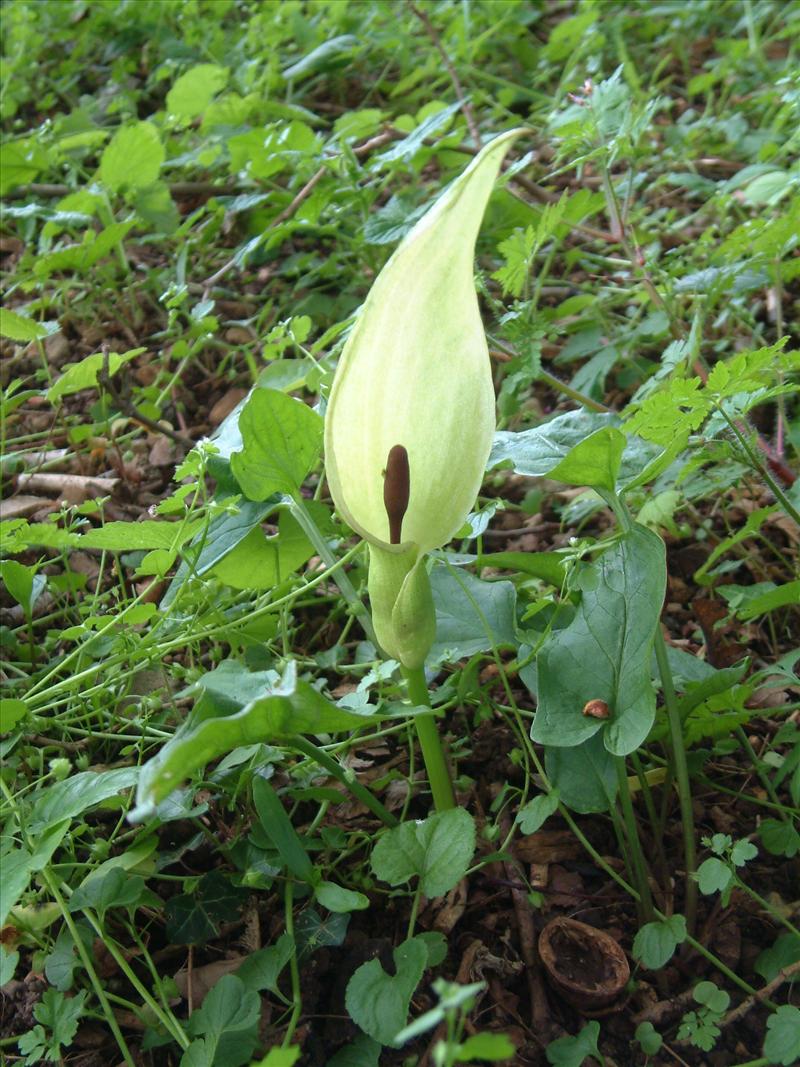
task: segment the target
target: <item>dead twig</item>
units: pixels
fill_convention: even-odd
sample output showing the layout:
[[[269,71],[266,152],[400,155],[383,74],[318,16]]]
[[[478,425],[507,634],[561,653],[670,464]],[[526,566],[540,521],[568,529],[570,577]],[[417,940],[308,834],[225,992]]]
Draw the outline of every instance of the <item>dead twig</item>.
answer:
[[[718,1025],[723,1028],[743,1017],[754,1007],[770,997],[773,992],[789,979],[800,973],[800,960],[781,969],[773,980],[755,993],[745,998],[740,1004],[725,1015]]]

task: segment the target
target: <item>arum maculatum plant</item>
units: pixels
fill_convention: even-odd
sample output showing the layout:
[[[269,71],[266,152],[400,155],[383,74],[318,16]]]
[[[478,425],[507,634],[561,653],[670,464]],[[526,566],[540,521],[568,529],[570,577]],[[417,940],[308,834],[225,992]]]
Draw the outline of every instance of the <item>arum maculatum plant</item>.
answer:
[[[338,512],[369,545],[369,592],[375,632],[384,653],[401,664],[412,704],[430,704],[423,665],[435,638],[435,614],[426,561],[427,553],[448,543],[464,522],[479,492],[495,429],[495,402],[488,350],[473,280],[474,248],[483,214],[504,157],[512,141],[524,131],[516,128],[492,140],[408,233],[376,279],[344,347],[334,379],[325,420],[325,458],[327,478]],[[432,714],[415,719],[435,806],[440,810],[454,806],[452,784]]]

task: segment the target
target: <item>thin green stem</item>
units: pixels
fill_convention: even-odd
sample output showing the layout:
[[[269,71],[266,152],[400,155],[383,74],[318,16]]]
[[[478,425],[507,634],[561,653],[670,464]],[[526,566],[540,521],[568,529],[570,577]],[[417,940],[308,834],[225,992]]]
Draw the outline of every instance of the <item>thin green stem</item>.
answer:
[[[302,1001],[298,963],[297,959],[296,946],[294,946],[289,962],[292,992],[293,1009],[282,1045],[286,1049],[290,1044],[298,1023],[302,1009]],[[288,879],[285,886],[285,923],[286,931],[294,943],[293,890],[293,883]]]
[[[314,761],[339,781],[351,792],[353,796],[371,811],[388,827],[396,826],[398,821],[371,792],[354,778],[349,776],[348,772],[335,760],[317,746],[303,737],[297,735],[290,738],[288,744]]]
[[[184,1050],[190,1045],[189,1039],[174,1016],[170,1013],[165,1012],[132,970],[125,957],[119,949],[112,938],[108,937],[98,919],[92,911],[84,908],[84,914],[98,936],[102,940],[104,947],[114,959],[117,965],[152,1013],[160,1022],[163,1027]]]
[[[456,807],[450,773],[442,746],[434,716],[424,714],[416,716],[414,720],[436,810],[442,811]],[[423,668],[403,668],[403,674],[406,681],[408,697],[412,705],[430,707],[430,698]]]
[[[741,726],[737,726],[734,731],[741,745],[751,762],[755,772],[773,802],[779,810],[781,818],[785,821],[790,822],[791,818],[782,804],[775,788],[769,776],[764,770],[759,759],[752,746],[745,732]]]
[[[642,921],[649,922],[653,920],[654,914],[652,896],[648,879],[647,867],[639,836],[637,823],[630,793],[624,756],[616,756],[615,760],[618,782],[620,802],[631,861],[633,879],[637,887]]]
[[[800,511],[798,511],[772,476],[767,467],[762,464],[739,428],[726,412],[722,404],[716,403],[716,409],[722,416],[736,437],[739,444],[753,469],[767,485],[786,512],[796,523],[800,524]]]
[[[336,565],[336,559],[327,542],[320,532],[308,511],[302,498],[299,493],[291,499],[290,510],[329,571]],[[377,649],[379,646],[370,614],[361,600],[348,576],[342,569],[332,575],[338,587],[354,614],[359,620],[368,638]]]
[[[737,876],[736,881],[740,888],[761,906],[762,910],[773,917],[775,921],[781,924],[796,938],[800,938],[800,929],[788,919],[773,905],[772,905],[755,890],[741,879]]]
[[[84,968],[100,1004],[104,1015],[126,1064],[130,1067],[137,1067],[123,1035],[85,945],[69,912],[67,904],[59,891],[55,878],[46,867],[42,872],[42,878],[51,895],[58,905]]]
[[[673,764],[681,814],[686,874],[685,885],[685,902],[684,906],[687,928],[691,934],[695,931],[698,887],[694,876],[696,869],[696,852],[695,831],[691,789],[679,710],[663,634],[659,625],[656,630],[654,648],[667,714]]]
[[[636,751],[630,754],[630,758],[639,782],[644,802],[658,860],[659,874],[661,885],[665,889],[668,883],[668,868],[661,835],[655,832],[659,822],[652,790],[640,758],[638,752]]]

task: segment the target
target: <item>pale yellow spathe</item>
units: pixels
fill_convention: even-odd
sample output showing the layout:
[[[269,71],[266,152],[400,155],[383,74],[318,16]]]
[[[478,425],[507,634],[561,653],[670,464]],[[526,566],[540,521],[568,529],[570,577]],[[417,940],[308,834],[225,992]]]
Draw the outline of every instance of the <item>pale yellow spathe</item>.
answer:
[[[474,247],[484,211],[506,151],[520,129],[500,135],[487,145],[403,240],[374,283],[345,346],[335,376],[325,422],[325,461],[329,486],[338,511],[357,533],[376,546],[389,548],[389,527],[383,499],[383,475],[389,450],[399,443],[409,452],[410,497],[402,528],[403,546],[415,545],[421,554],[447,543],[463,524],[479,491],[495,428],[495,404],[488,351],[473,281]]]

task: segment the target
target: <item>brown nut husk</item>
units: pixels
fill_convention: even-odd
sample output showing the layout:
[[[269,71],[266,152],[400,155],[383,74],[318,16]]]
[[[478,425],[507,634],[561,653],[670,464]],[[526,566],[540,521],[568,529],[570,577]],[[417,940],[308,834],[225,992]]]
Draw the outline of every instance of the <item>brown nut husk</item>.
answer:
[[[581,922],[562,916],[551,920],[542,931],[539,940],[539,954],[552,985],[569,1003],[586,1015],[602,1015],[618,1010],[625,1002],[624,991],[630,976],[628,960],[618,942],[605,932]]]

